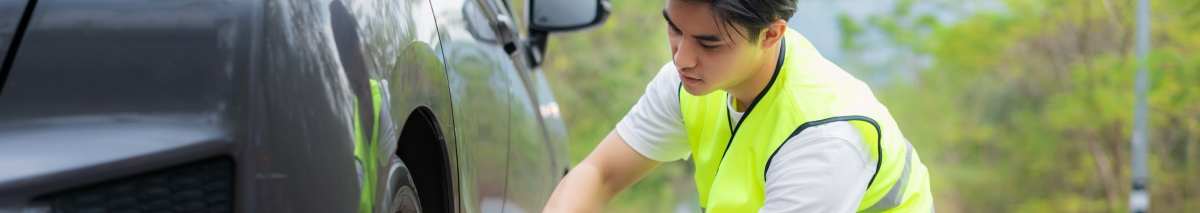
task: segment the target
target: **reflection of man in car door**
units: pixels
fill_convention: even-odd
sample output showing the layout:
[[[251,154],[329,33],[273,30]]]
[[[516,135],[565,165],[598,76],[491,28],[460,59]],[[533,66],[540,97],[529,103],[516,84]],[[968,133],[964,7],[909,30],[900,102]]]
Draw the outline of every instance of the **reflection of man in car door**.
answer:
[[[674,60],[661,69],[639,101],[592,153],[562,180],[545,208],[547,212],[599,211],[615,194],[636,182],[662,162],[678,160],[693,156],[696,168],[695,178],[701,205],[709,212],[932,212],[932,202],[927,171],[885,107],[876,100],[867,85],[825,60],[803,36],[787,27],[786,20],[795,12],[796,0],[668,0],[663,14]]]
[[[366,69],[358,35],[357,22],[354,18],[340,1],[336,0],[330,3],[330,19],[341,65],[353,94],[354,112],[353,118],[354,140],[354,148],[360,180],[361,193],[360,197],[359,212],[371,212],[376,208],[375,201],[377,185],[382,184],[377,178],[379,174],[377,169],[381,163],[386,163],[387,158],[378,158],[380,150],[393,150],[389,147],[381,147],[380,141],[387,141],[396,140],[395,129],[390,119],[379,119],[389,117],[388,103],[383,100],[388,100],[386,89],[386,81],[378,81],[371,78],[371,73]]]

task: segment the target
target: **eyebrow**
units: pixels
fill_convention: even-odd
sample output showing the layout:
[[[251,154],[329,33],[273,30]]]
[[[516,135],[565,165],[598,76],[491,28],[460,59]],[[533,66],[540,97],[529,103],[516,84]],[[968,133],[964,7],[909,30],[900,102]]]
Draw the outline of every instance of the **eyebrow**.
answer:
[[[706,41],[711,42],[718,42],[722,41],[721,37],[713,34],[701,34],[697,35],[692,35],[692,37],[698,40]],[[678,28],[671,20],[665,8],[662,11],[663,17],[668,23],[672,28],[678,29]]]
[[[692,37],[698,40],[706,41],[711,42],[719,42],[723,40],[719,37],[720,36],[709,34],[703,34],[701,35],[692,35]]]
[[[669,17],[665,8],[662,11],[663,18],[665,19],[670,26],[675,27],[674,23],[673,23]]]

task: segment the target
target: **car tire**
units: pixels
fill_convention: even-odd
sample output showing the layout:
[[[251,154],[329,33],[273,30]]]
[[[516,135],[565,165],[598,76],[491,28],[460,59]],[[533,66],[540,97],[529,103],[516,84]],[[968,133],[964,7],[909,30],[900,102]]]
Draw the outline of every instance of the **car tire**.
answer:
[[[387,187],[388,193],[384,194],[383,204],[382,208],[387,213],[421,213],[420,202],[413,179],[406,165],[401,161],[399,157],[393,155],[391,159],[392,163],[389,169]]]

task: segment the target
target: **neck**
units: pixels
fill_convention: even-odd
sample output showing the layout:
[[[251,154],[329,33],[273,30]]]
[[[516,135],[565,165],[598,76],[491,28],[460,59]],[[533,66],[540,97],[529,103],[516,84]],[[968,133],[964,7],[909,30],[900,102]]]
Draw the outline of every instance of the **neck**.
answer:
[[[780,44],[777,43],[774,47],[770,49],[767,57],[762,58],[757,69],[756,74],[746,81],[738,85],[725,89],[729,94],[737,100],[736,110],[744,112],[757,97],[761,93],[765,90],[773,76],[778,63],[779,52]]]

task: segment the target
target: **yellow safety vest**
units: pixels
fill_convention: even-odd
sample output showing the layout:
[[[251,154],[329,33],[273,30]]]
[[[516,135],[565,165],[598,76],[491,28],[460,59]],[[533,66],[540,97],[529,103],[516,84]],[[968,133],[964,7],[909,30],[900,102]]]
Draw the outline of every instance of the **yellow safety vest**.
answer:
[[[773,156],[784,143],[809,127],[846,120],[861,131],[863,140],[870,149],[869,162],[877,168],[869,184],[857,210],[861,212],[932,212],[932,200],[927,171],[885,107],[875,99],[868,86],[823,58],[803,36],[789,28],[785,35],[775,73],[767,87],[748,107],[740,122],[734,126],[727,111],[728,94],[722,90],[703,96],[691,96],[680,86],[680,103],[696,167],[695,178],[702,206],[709,212],[755,212],[764,205],[765,176]]]
[[[357,159],[362,163],[363,169],[363,179],[362,188],[360,192],[359,213],[367,213],[372,212],[375,205],[376,186],[383,183],[376,182],[378,173],[375,153],[379,153],[378,134],[378,130],[382,99],[382,92],[378,81],[372,79],[369,80],[370,92],[370,98],[369,103],[360,103],[357,97],[354,98],[354,110],[353,121],[355,145],[354,148],[354,153]],[[373,123],[372,127],[363,127],[360,121],[359,104],[371,104],[373,112]],[[374,128],[370,135],[366,135],[364,128]]]

